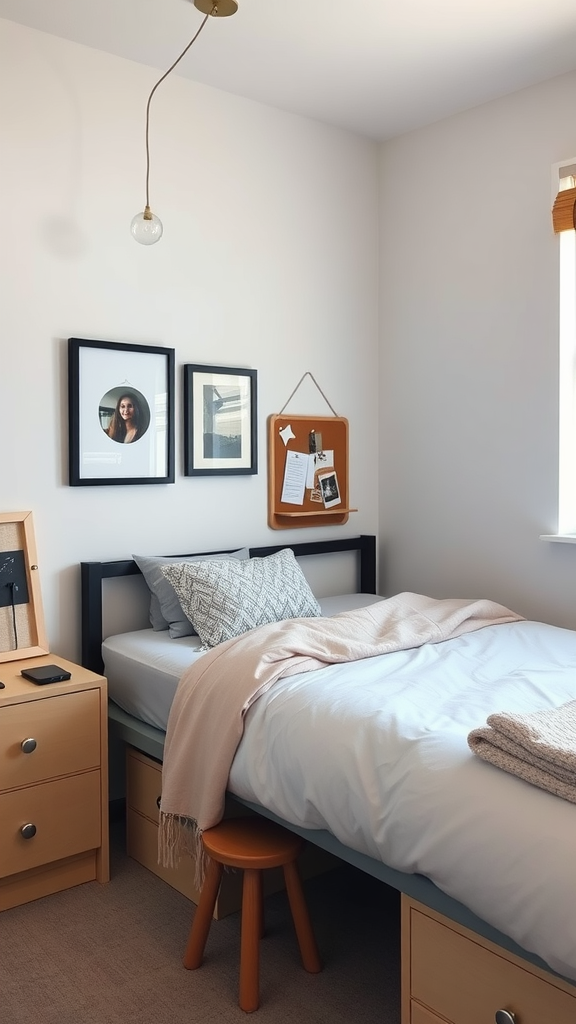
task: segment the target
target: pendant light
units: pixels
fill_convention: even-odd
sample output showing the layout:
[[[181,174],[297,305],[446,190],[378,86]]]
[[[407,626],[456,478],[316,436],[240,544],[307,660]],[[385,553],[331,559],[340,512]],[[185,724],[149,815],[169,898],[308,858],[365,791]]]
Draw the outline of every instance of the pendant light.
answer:
[[[168,69],[155,84],[148,98],[146,109],[145,143],[146,153],[146,178],[145,187],[146,199],[144,211],[137,214],[131,222],[131,232],[136,241],[144,245],[151,245],[159,241],[163,233],[163,226],[160,218],[155,215],[150,208],[149,193],[150,160],[149,139],[149,117],[151,100],[158,87],[174,69],[185,55],[198,37],[209,17],[227,17],[236,13],[238,6],[236,0],[194,0],[195,7],[206,15],[200,26],[183,51]]]

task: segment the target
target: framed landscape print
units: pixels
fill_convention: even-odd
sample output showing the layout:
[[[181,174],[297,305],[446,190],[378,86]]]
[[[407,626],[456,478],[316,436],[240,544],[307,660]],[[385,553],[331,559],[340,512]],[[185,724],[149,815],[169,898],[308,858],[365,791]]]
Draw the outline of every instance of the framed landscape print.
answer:
[[[68,342],[69,398],[69,482],[71,486],[90,485],[164,483],[174,483],[174,349],[151,346],[70,338]]]
[[[188,364],[184,368],[184,405],[185,475],[230,474],[257,474],[257,370],[251,369]]]

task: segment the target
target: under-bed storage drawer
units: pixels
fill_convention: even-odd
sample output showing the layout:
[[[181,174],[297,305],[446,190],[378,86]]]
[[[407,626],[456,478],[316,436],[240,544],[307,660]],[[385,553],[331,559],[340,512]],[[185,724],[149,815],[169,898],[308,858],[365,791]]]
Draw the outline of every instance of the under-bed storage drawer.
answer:
[[[491,943],[403,896],[403,1024],[433,1024],[437,1015],[451,1024],[483,1024],[494,1021],[497,1010],[507,1010],[521,1024],[573,1024],[576,1019],[576,989],[528,964]]]
[[[161,765],[136,750],[128,748],[127,755],[127,795],[128,807],[147,817],[157,825],[159,821],[159,808],[162,780]]]
[[[133,858],[195,903],[199,900],[199,892],[194,884],[195,864],[191,857],[183,857],[177,868],[167,868],[158,862],[158,839],[159,807],[162,779],[162,765],[133,748],[128,747],[126,762],[127,824],[127,853]],[[242,877],[240,873],[225,871],[214,915],[218,919],[241,908]]]
[[[128,746],[126,761],[127,827],[127,851],[130,856],[197,904],[200,895],[194,884],[195,864],[191,857],[182,859],[177,868],[166,868],[158,863],[158,840],[159,806],[162,778],[162,765],[134,748]],[[219,919],[241,908],[242,872],[224,871],[213,917]],[[337,866],[341,863],[335,856],[307,843],[299,860],[299,870],[304,879],[313,877]],[[282,868],[276,868],[264,872],[264,896],[284,888]],[[226,800],[225,818],[253,813],[233,800]]]

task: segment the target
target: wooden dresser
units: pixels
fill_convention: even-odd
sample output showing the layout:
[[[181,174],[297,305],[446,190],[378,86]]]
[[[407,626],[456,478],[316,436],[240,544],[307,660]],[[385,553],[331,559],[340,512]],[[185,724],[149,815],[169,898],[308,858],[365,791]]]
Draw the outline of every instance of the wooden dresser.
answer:
[[[576,1020],[576,987],[536,967],[409,898],[402,896],[402,1024],[573,1024]]]
[[[0,910],[4,910],[89,880],[109,881],[107,739],[107,684],[105,678],[52,654],[0,664],[0,679],[5,685],[0,691]],[[21,669],[55,663],[69,671],[72,677],[64,682],[37,685],[21,677]]]

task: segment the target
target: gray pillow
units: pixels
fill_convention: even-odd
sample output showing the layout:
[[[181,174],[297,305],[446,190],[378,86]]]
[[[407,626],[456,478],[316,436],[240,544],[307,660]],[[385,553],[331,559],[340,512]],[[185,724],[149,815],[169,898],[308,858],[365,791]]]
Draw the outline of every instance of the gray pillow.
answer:
[[[183,561],[161,565],[161,572],[174,588],[182,607],[206,647],[211,647],[265,623],[300,617],[315,617],[321,615],[321,610],[291,549],[284,549],[269,556],[244,560],[223,559],[218,561],[209,559],[195,564]]]
[[[153,629],[158,631],[168,629],[171,639],[195,634],[195,630],[182,609],[175,591],[169,582],[162,574],[161,567],[173,563],[187,563],[203,561],[208,557],[212,560],[227,559],[249,559],[249,552],[246,547],[230,553],[222,554],[179,556],[132,556],[140,569],[151,592],[150,609],[150,622]]]

